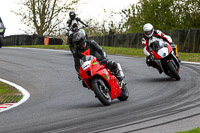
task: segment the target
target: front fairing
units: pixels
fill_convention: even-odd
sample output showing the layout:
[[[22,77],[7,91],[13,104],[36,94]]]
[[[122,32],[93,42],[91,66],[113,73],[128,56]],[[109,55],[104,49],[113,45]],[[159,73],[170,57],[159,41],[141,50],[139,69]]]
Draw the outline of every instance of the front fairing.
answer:
[[[160,51],[159,49],[157,54],[162,58],[164,58],[169,55],[169,52],[168,47],[165,47],[161,48]]]
[[[81,79],[88,79],[90,75],[91,74],[86,74],[89,73],[90,69],[90,67],[91,61],[88,61],[84,62],[81,66],[80,70],[79,71],[79,75]]]
[[[88,56],[82,57],[85,58],[81,60],[81,67],[79,73],[79,77],[80,75],[81,79],[88,79],[90,78],[97,73],[98,73],[99,70],[105,67],[101,65],[100,65],[96,58],[96,57],[90,55]]]
[[[171,54],[173,54],[172,47],[168,44],[163,44],[163,47],[162,45],[161,49],[158,50],[157,54],[158,54],[160,58],[159,59],[165,58],[169,56]]]
[[[151,49],[153,54],[154,54],[155,59],[159,59],[157,60],[164,58],[165,58],[171,53],[172,49],[170,45],[166,42],[162,40],[158,40],[156,41],[151,43],[150,45],[150,49]]]

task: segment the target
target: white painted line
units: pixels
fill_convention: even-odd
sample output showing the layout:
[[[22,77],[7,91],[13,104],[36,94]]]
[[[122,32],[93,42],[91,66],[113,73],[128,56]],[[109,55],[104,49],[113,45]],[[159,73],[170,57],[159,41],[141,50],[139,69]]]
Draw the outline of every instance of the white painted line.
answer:
[[[198,62],[191,62],[185,61],[181,61],[181,63],[188,64],[200,65],[200,63]]]
[[[9,107],[10,106],[14,105],[15,104],[17,103],[6,103],[4,104],[0,104],[0,110],[2,110]]]
[[[16,84],[6,80],[0,78],[0,81],[10,85],[17,89],[18,90],[23,94],[23,98],[17,103],[11,106],[9,106],[9,107],[2,110],[0,110],[0,112],[2,112],[10,109],[18,106],[25,102],[29,99],[30,95],[30,93],[20,86]]]
[[[22,49],[35,50],[39,50],[48,51],[52,52],[50,51],[55,52],[61,52],[70,53],[72,52],[68,50],[56,49],[51,49],[37,48],[29,48],[23,47],[25,48],[21,47],[4,47],[2,48],[11,49]]]

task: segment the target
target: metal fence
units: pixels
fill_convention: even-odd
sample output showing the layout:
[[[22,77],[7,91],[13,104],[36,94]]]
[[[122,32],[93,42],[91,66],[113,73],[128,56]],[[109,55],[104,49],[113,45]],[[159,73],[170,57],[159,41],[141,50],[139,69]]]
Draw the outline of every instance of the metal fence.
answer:
[[[188,30],[182,30],[168,31],[164,31],[162,32],[172,37],[173,42],[178,45],[178,50],[181,52],[186,52],[199,53],[200,51],[200,29],[192,29]],[[90,37],[90,39],[94,39],[98,43],[103,46],[107,46],[122,47],[138,48],[142,48],[141,42],[142,36],[143,38],[143,33],[131,33],[129,34],[124,34],[112,35],[100,36]]]
[[[28,45],[44,45],[44,41],[46,37],[45,36],[33,35],[14,35],[10,36],[4,37],[3,42],[3,46],[13,46]],[[49,45],[61,45],[63,43],[62,39],[57,38],[53,38],[49,37]]]

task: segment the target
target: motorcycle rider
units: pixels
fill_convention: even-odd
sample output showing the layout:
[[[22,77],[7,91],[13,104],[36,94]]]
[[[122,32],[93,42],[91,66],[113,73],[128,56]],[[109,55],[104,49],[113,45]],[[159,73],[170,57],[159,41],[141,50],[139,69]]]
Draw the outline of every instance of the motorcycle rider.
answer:
[[[72,40],[73,36],[73,33],[76,32],[77,29],[79,29],[79,22],[86,27],[87,27],[89,26],[82,21],[81,20],[80,18],[76,17],[76,15],[74,11],[70,11],[69,14],[70,19],[67,21],[67,31],[66,35],[68,36],[68,42],[71,52],[74,53],[74,48]]]
[[[87,40],[85,34],[81,32],[75,32],[73,36],[73,41],[75,49],[75,53],[73,55],[75,64],[75,68],[78,74],[80,67],[80,59],[85,56],[90,55],[92,55],[96,57],[99,62],[100,60],[100,64],[105,64],[105,67],[109,69],[115,75],[119,81],[122,81],[124,77],[125,76],[122,76],[120,72],[124,73],[122,71],[118,71],[120,70],[118,65],[117,63],[113,61],[109,61],[107,57],[106,52],[93,40]],[[87,87],[84,83],[83,81],[82,83],[84,87]],[[79,75],[78,76],[79,78]]]
[[[0,29],[2,29],[2,32],[0,32],[0,36],[1,34],[4,38],[5,28],[5,27],[1,18],[0,16]]]
[[[1,21],[1,16],[0,19],[0,49],[2,47],[3,43],[3,39],[6,27],[5,29],[5,27],[2,20]]]
[[[152,24],[148,23],[143,26],[144,38],[142,38],[142,45],[145,46],[144,49],[144,53],[147,57],[146,58],[146,62],[147,66],[151,66],[155,68],[159,71],[160,75],[162,72],[162,71],[159,65],[155,62],[154,57],[150,50],[149,51],[149,46],[151,42],[153,42],[154,39],[158,38],[163,40],[164,41],[168,42],[171,46],[173,50],[175,55],[176,55],[176,47],[172,40],[172,38],[170,36],[166,35],[162,32],[159,30],[154,30],[154,28]]]

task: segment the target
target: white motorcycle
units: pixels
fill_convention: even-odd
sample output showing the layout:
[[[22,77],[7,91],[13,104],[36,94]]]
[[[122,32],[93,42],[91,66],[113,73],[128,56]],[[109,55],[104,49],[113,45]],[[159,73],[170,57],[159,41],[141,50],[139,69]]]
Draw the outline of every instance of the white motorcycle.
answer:
[[[155,41],[150,43],[150,46],[148,48],[152,55],[153,53],[154,60],[159,66],[164,73],[169,76],[176,79],[176,80],[180,80],[181,79],[179,74],[180,70],[180,65],[179,61],[175,55],[174,56],[174,51],[173,51],[171,46],[166,42],[162,40],[157,40]]]

